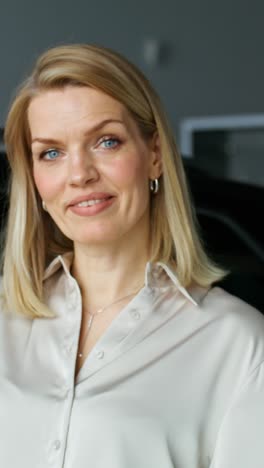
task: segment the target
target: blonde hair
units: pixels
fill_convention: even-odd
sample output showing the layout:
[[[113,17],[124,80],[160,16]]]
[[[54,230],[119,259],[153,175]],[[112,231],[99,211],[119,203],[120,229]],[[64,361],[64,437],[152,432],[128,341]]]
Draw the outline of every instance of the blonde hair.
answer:
[[[46,90],[63,88],[68,85],[93,87],[104,92],[122,103],[132,115],[145,139],[157,132],[159,137],[163,163],[163,173],[160,179],[160,188],[158,194],[151,200],[151,261],[161,261],[174,265],[179,280],[185,288],[192,283],[207,287],[223,277],[224,273],[207,256],[200,242],[190,201],[182,163],[171,131],[158,96],[148,81],[138,69],[118,54],[108,49],[96,46],[76,44],[56,47],[47,51],[39,58],[31,75],[21,87],[11,107],[7,120],[5,132],[5,141],[12,174],[11,182],[10,203],[3,263],[3,282],[4,294],[8,309],[29,317],[47,317],[53,315],[44,302],[43,291],[43,279],[45,269],[49,261],[57,255],[73,249],[72,242],[61,233],[47,213],[42,209],[41,202],[33,181],[29,130],[27,118],[27,111],[32,98]]]

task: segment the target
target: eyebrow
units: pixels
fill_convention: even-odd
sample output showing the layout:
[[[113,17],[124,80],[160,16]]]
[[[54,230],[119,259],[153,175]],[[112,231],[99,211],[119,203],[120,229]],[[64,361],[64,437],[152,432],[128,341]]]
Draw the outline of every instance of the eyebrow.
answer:
[[[124,125],[124,122],[122,120],[114,119],[105,119],[87,130],[84,134],[84,136],[88,136],[88,135],[93,133],[99,130],[105,126],[110,123],[117,123],[123,125]],[[46,144],[56,144],[60,143],[59,141],[54,139],[48,138],[34,137],[36,138],[32,139],[31,144],[35,143],[33,142],[38,142]]]

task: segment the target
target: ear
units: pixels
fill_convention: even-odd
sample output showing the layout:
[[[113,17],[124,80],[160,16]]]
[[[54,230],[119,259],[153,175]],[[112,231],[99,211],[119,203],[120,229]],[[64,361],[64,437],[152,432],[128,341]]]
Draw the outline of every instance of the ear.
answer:
[[[149,178],[153,180],[154,179],[158,179],[162,173],[162,158],[160,146],[160,141],[159,136],[157,132],[155,132],[149,144],[150,144],[150,149],[149,170]]]

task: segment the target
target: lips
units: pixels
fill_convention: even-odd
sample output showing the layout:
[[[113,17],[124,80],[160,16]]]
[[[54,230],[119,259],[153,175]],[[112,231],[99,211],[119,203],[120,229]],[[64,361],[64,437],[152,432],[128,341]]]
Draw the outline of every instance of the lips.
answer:
[[[75,198],[68,203],[68,207],[78,206],[81,207],[87,207],[92,206],[110,199],[113,198],[113,195],[103,192],[94,192],[88,195],[85,195],[78,197]]]
[[[116,197],[111,194],[103,192],[96,192],[86,195],[82,195],[84,196],[74,198],[66,207],[75,215],[79,217],[93,217],[98,215],[102,213],[113,205],[116,199]]]

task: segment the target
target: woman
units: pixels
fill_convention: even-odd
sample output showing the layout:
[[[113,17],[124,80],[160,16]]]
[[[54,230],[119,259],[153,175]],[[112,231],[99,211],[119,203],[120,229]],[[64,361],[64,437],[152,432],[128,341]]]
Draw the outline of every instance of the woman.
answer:
[[[206,257],[196,231],[180,158],[158,98],[148,82],[136,68],[114,52],[100,47],[80,45],[53,48],[40,57],[32,74],[15,97],[7,120],[5,138],[12,174],[12,182],[3,271],[3,301],[0,317],[0,466],[33,468],[51,466],[70,468],[132,468],[263,467],[264,392],[263,373],[264,345],[264,323],[261,315],[242,301],[212,285],[225,274]]]

